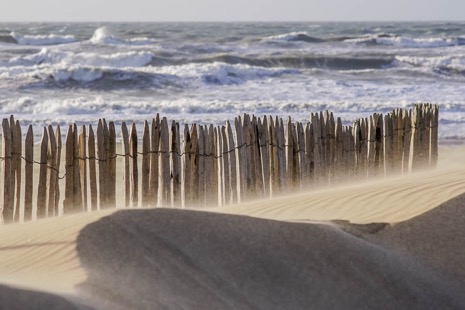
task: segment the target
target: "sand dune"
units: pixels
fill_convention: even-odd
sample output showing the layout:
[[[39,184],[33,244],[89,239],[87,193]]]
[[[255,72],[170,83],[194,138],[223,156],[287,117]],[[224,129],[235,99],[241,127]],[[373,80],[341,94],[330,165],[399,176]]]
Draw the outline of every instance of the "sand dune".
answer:
[[[82,230],[77,241],[77,250],[84,268],[89,271],[89,278],[82,287],[106,292],[108,298],[119,300],[126,308],[137,309],[376,309],[440,309],[465,307],[465,293],[457,283],[440,272],[429,269],[409,255],[403,255],[346,233],[337,227],[327,225],[290,223],[239,216],[190,211],[160,209],[139,211],[121,211],[89,225]]]
[[[441,149],[440,165],[437,169],[400,177],[384,179],[286,196],[203,212],[165,209],[97,212],[0,227],[0,309],[51,309],[50,305],[58,305],[57,309],[255,309],[350,308],[357,309],[390,308],[465,308],[465,254],[463,249],[465,230],[462,220],[465,216],[465,165],[462,161],[465,147],[455,147]]]

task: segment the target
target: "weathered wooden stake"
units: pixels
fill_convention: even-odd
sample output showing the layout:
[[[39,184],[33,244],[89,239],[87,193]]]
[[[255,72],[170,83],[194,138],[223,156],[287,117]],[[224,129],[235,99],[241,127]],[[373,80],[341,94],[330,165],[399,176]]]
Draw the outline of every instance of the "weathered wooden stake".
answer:
[[[124,186],[125,200],[124,207],[129,209],[130,205],[130,197],[131,193],[130,180],[130,168],[129,145],[129,134],[127,126],[125,122],[123,122],[121,126],[122,142],[122,151],[124,155],[124,159],[123,178]]]
[[[198,205],[199,201],[199,195],[198,186],[197,182],[200,182],[199,175],[199,160],[200,162],[199,153],[199,136],[196,123],[191,128],[190,136],[191,140],[190,144],[189,163],[190,168],[189,175],[189,186],[186,185],[189,194],[186,198],[186,207],[193,207]]]
[[[137,163],[138,155],[137,150],[138,146],[137,133],[136,125],[133,122],[131,129],[129,140],[129,145],[130,167],[130,178],[131,184],[130,207],[133,208],[137,208],[139,204],[139,182],[138,161]]]
[[[47,204],[46,206],[47,200],[47,161],[48,141],[48,137],[47,128],[44,127],[43,132],[41,144],[40,162],[39,181],[38,185],[37,208],[37,218],[43,218],[47,216]]]
[[[88,204],[87,179],[88,181],[87,174],[87,136],[86,127],[83,125],[80,130],[78,141],[79,145],[79,155],[80,177],[81,194],[82,200],[82,208],[84,212],[92,210],[88,208]]]
[[[226,124],[226,129],[228,145],[227,146],[229,159],[230,169],[230,175],[231,197],[231,203],[234,204],[238,202],[238,177],[236,161],[236,146],[235,144],[231,126],[228,120]]]
[[[97,190],[97,185],[96,162],[95,138],[95,134],[92,125],[89,125],[88,143],[89,167],[89,174],[90,196],[90,210],[93,211],[98,209]]]
[[[73,126],[69,124],[65,145],[65,167],[66,175],[65,192],[64,209],[64,213],[73,213],[75,206],[74,191],[73,193],[74,183],[74,141]]]
[[[58,126],[57,124],[55,133],[56,145],[56,166],[57,170],[56,175],[57,179],[56,183],[55,196],[55,205],[53,206],[55,215],[59,215],[60,213],[60,205],[61,193],[59,181],[60,179],[61,164],[62,146],[61,129],[59,125]]]
[[[152,121],[151,128],[152,129],[151,136],[151,152],[152,150],[150,165],[150,171],[149,206],[156,207],[158,202],[159,175],[159,159],[160,155],[159,152],[160,130],[160,118],[158,113]]]
[[[108,148],[107,154],[108,162],[108,190],[107,188],[108,196],[108,203],[111,208],[116,208],[116,164],[117,160],[116,151],[116,131],[115,127],[114,122],[108,122]]]
[[[173,207],[179,208],[182,207],[181,186],[181,173],[180,140],[179,124],[172,120],[171,127],[171,151],[172,173],[171,172],[172,178]]]
[[[141,200],[142,206],[147,207],[150,203],[150,197],[149,193],[150,187],[150,165],[151,161],[150,156],[151,158],[150,132],[149,125],[147,121],[145,121],[144,124],[142,139],[142,164],[141,171],[142,177],[141,181],[142,189],[142,193]]]
[[[21,192],[22,182],[21,178],[22,164],[22,135],[21,128],[20,124],[18,120],[14,121],[13,115],[10,119],[11,123],[12,139],[13,144],[12,153],[14,164],[14,180],[16,184],[15,193],[14,219],[12,220],[15,222],[19,222],[20,218],[21,198]]]
[[[25,141],[25,188],[24,211],[24,221],[29,221],[33,219],[33,204],[32,206],[33,198],[33,169],[34,141],[33,130],[32,125],[29,125]]]
[[[168,120],[164,116],[161,123],[161,128],[160,151],[161,154],[160,159],[160,178],[159,183],[161,187],[160,195],[161,195],[159,200],[162,207],[171,207],[171,200],[170,177],[171,179],[170,170],[170,165],[169,161],[170,155],[169,135]]]
[[[3,198],[2,202],[3,210],[3,219],[2,219],[4,223],[10,223],[13,221],[14,209],[14,188],[11,181],[12,177],[12,138],[12,133],[10,127],[9,121],[5,118],[2,122],[2,144],[3,152],[2,150],[3,164]]]
[[[182,171],[181,180],[182,178],[181,184],[182,188],[181,190],[184,198],[181,205],[185,208],[187,206],[191,206],[193,201],[191,186],[192,181],[196,182],[192,178],[192,174],[191,167],[193,154],[191,152],[192,145],[191,144],[191,138],[188,125],[186,123],[184,126],[183,143],[182,147],[184,156],[181,158],[182,162]]]
[[[48,194],[46,213],[48,217],[54,216],[58,216],[58,212],[55,213],[56,199],[56,191],[58,180],[57,152],[57,143],[53,128],[50,124],[48,127],[48,140],[47,167],[48,165],[47,174],[47,196]]]
[[[98,173],[99,177],[99,208],[102,209],[108,208],[108,187],[107,182],[109,181],[108,168],[108,153],[106,147],[106,143],[108,146],[108,142],[105,142],[106,138],[106,132],[105,128],[107,128],[105,120],[99,119],[97,130],[97,147],[98,165],[99,169]]]

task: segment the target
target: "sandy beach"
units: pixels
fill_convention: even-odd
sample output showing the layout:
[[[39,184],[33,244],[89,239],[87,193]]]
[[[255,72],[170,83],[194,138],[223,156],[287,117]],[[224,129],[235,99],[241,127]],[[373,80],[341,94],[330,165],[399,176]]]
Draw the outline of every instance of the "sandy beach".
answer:
[[[408,175],[379,179],[304,192],[232,206],[199,211],[168,209],[111,210],[62,217],[0,227],[0,309],[374,309],[457,309],[465,307],[465,249],[464,203],[465,199],[465,146],[442,145],[440,149],[438,168]]]

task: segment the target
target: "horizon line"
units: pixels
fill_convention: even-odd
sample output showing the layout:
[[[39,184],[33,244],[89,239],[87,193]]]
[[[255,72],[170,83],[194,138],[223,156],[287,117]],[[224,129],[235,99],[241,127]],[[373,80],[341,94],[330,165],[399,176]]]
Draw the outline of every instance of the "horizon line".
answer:
[[[406,19],[390,20],[365,20],[359,19],[361,20],[228,20],[226,21],[214,20],[144,20],[136,21],[138,20],[66,20],[20,20],[0,21],[0,24],[15,23],[423,23],[434,22],[441,23],[445,23],[449,22],[454,23],[458,23],[465,22],[465,19],[461,20],[449,19],[451,20],[443,19],[426,19],[410,20]]]

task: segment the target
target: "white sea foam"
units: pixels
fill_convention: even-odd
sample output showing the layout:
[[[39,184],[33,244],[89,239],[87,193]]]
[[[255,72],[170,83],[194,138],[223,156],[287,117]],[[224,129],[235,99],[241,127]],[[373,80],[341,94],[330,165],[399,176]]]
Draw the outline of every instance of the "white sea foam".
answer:
[[[98,28],[95,30],[93,35],[90,41],[95,44],[99,44],[105,43],[103,44],[109,43],[113,43],[115,40],[116,39],[112,37],[108,28],[109,27],[104,26],[99,28]]]
[[[130,45],[150,45],[157,44],[158,42],[157,40],[149,38],[143,37],[136,37],[138,38],[133,38],[123,41]]]
[[[399,36],[401,37],[381,38],[377,38],[377,42],[380,44],[393,45],[398,47],[417,48],[430,48],[441,47],[454,46],[459,45],[460,41],[456,38],[413,38],[405,37]]]
[[[277,35],[270,36],[266,38],[267,40],[284,41],[290,41],[294,40],[300,36],[308,36],[310,35],[306,32],[291,32],[289,33],[288,33]]]
[[[299,70],[280,68],[267,68],[252,66],[244,64],[229,64],[218,62],[213,63],[197,64],[191,64],[175,66],[166,66],[151,68],[147,68],[147,70],[157,73],[189,78],[198,80],[206,84],[221,85],[241,84],[248,80],[260,78],[268,78],[281,76],[287,74],[298,74]]]
[[[343,41],[350,43],[374,43],[382,45],[389,45],[402,48],[434,48],[456,46],[464,44],[464,40],[460,38],[436,38],[432,37],[428,38],[414,38],[402,36],[379,34],[371,35],[364,36],[357,38],[347,39]]]
[[[69,81],[70,80],[82,82],[90,82],[99,79],[103,76],[103,71],[93,68],[89,68],[77,66],[71,66],[73,67],[49,68],[44,68],[38,69],[27,74],[31,77],[39,78],[45,80],[52,78],[56,81],[59,82]]]
[[[226,100],[211,100],[203,98],[186,98],[171,100],[152,98],[148,101],[135,98],[131,100],[108,96],[99,93],[93,96],[76,96],[72,98],[47,98],[39,99],[29,96],[19,98],[15,100],[0,99],[0,112],[5,115],[13,114],[25,124],[33,124],[37,127],[52,123],[65,126],[75,121],[85,124],[93,124],[101,117],[119,122],[126,121],[135,122],[141,130],[144,120],[151,119],[156,112],[182,123],[202,123],[223,125],[226,120],[234,120],[234,117],[243,113],[252,113],[259,116],[268,115],[277,115],[283,117],[291,116],[294,121],[306,122],[311,112],[315,112],[327,109],[333,111],[337,117],[341,117],[343,123],[349,125],[354,120],[361,117],[367,117],[372,111],[387,112],[386,106],[411,108],[412,103],[406,101],[370,102],[362,101],[358,104],[354,104],[350,101],[317,102],[316,100],[301,101],[279,100],[267,102],[260,100],[246,100],[238,102]],[[465,112],[459,105],[451,102],[440,104],[440,139],[462,139],[465,135]],[[460,113],[457,109],[462,109]],[[35,132],[39,135],[40,131]]]
[[[58,35],[54,34],[44,35],[20,35],[13,32],[12,31],[11,36],[21,45],[50,45],[63,44],[77,42],[76,38],[72,35]]]
[[[121,52],[110,54],[82,53],[77,53],[70,51],[53,50],[44,47],[40,52],[30,55],[13,57],[9,62],[9,66],[30,66],[47,64],[52,65],[56,64],[72,66],[73,65],[84,65],[98,67],[112,67],[116,68],[131,67],[139,67],[144,66],[150,63],[153,57],[152,53],[141,51],[137,51]]]
[[[115,45],[132,45],[136,46],[153,45],[159,42],[158,41],[150,38],[144,37],[140,37],[125,39],[121,39],[114,37],[108,27],[104,26],[96,29],[90,41],[90,42],[94,44]]]
[[[427,57],[415,56],[396,56],[395,60],[401,63],[433,70],[438,69],[445,69],[455,71],[465,72],[465,53],[464,55],[442,56],[431,56]]]

